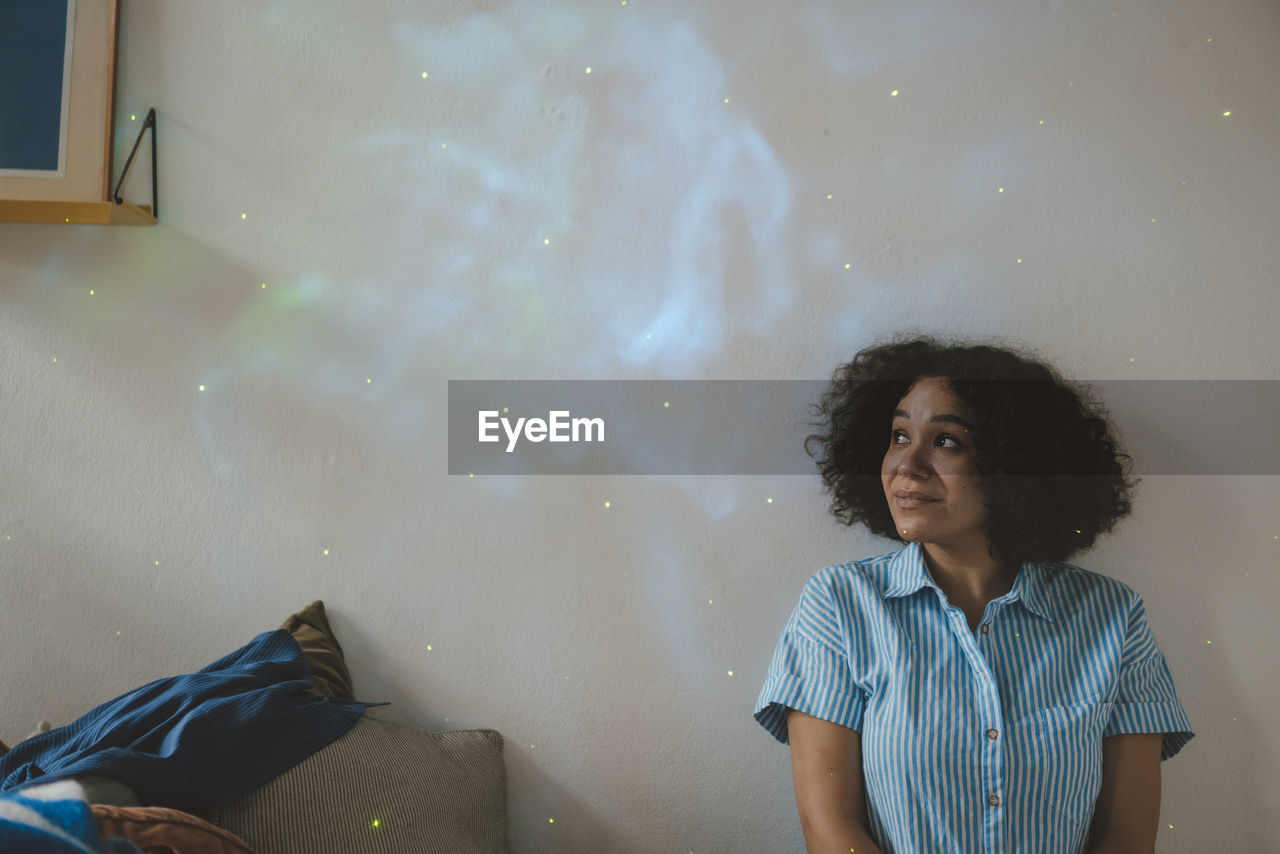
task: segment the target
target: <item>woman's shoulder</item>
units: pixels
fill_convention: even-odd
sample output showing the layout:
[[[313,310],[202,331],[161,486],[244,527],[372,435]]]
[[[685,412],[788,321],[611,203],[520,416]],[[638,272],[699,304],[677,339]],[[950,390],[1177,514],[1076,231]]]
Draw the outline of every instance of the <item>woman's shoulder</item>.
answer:
[[[859,645],[853,636],[866,633],[870,624],[875,623],[884,612],[882,600],[886,567],[895,555],[891,554],[826,566],[811,575],[805,583],[799,601],[783,632],[802,636],[836,650],[846,650],[850,644]]]
[[[805,584],[804,591],[806,595],[847,595],[857,592],[883,592],[891,582],[891,565],[900,552],[891,552],[844,563],[828,565],[812,574]]]
[[[1077,607],[1084,606],[1128,613],[1141,598],[1137,591],[1128,584],[1112,576],[1074,564],[1062,562],[1037,562],[1032,565],[1038,570],[1037,585],[1047,599],[1060,604],[1075,603]]]

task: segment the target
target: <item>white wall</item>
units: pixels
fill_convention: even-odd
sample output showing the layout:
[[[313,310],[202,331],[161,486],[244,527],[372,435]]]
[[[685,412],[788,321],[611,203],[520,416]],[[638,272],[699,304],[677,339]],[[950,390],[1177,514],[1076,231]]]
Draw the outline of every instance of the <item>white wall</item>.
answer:
[[[393,701],[383,715],[433,728],[494,727],[505,735],[514,852],[767,852],[801,850],[787,754],[750,716],[777,635],[807,576],[827,564],[893,551],[898,545],[835,525],[816,477],[448,477],[444,434],[447,379],[819,379],[871,341],[908,326],[946,335],[999,336],[1037,349],[1074,379],[1277,379],[1280,7],[1268,2],[750,2],[198,2],[123,0],[116,143],[126,150],[148,107],[159,110],[161,225],[150,228],[0,224],[0,561],[1,737],[12,744],[44,717],[60,725],[141,682],[202,667],[316,598],[326,600],[362,699]],[[1280,529],[1276,477],[1145,477],[1133,516],[1076,563],[1123,580],[1142,594],[1198,736],[1164,768],[1160,852],[1275,850],[1280,844],[1275,620]],[[1222,413],[1221,442],[1234,441],[1231,414]]]

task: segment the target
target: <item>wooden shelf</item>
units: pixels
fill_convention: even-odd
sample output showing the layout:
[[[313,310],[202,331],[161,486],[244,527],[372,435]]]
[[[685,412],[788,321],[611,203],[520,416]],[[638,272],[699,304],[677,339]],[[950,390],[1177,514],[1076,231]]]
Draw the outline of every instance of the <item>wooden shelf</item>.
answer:
[[[66,224],[157,225],[157,219],[152,216],[150,205],[136,205],[126,201],[118,205],[108,201],[72,201],[10,200],[0,200],[0,222],[35,222]]]

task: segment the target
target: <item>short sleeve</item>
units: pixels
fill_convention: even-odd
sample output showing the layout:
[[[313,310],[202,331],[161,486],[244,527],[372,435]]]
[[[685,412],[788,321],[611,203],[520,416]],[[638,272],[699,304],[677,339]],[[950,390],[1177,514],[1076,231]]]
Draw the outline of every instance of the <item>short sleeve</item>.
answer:
[[[866,698],[854,681],[846,648],[840,641],[839,626],[846,622],[839,619],[830,591],[824,591],[816,575],[806,586],[800,600],[780,635],[754,713],[754,718],[782,743],[788,743],[786,715],[789,708],[860,731]]]
[[[1170,670],[1146,619],[1145,604],[1137,592],[1131,594],[1125,641],[1122,649],[1118,691],[1109,721],[1101,737],[1133,733],[1164,733],[1160,760],[1171,758],[1195,735],[1186,712],[1178,699]]]

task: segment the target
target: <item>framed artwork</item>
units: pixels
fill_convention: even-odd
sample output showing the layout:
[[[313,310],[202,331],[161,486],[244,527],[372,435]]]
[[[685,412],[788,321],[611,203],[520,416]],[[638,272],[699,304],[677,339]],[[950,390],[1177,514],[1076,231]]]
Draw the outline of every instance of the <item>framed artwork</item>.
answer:
[[[118,8],[118,0],[0,0],[0,204],[51,202],[107,202],[110,193],[113,104]],[[45,204],[33,208],[54,210],[58,207]]]

